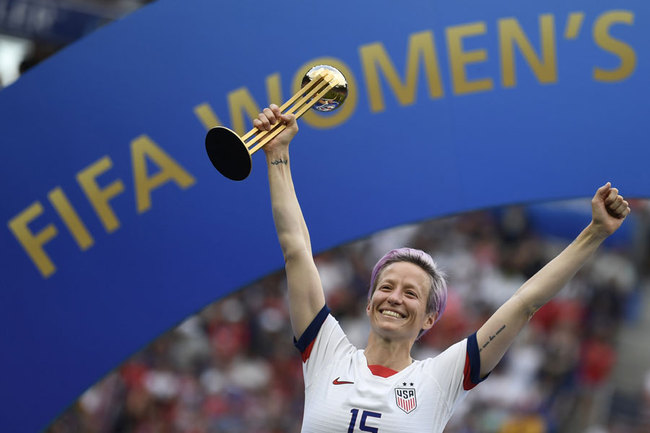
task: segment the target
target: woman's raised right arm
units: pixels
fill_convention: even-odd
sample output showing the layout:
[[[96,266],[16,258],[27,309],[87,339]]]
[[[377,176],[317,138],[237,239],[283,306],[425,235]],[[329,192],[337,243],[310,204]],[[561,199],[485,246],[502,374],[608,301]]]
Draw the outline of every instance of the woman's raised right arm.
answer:
[[[313,259],[309,234],[294,188],[290,167],[289,144],[299,129],[294,115],[282,115],[278,107],[273,105],[263,111],[253,123],[259,130],[269,130],[274,123],[283,122],[287,128],[264,147],[267,164],[273,216],[277,234],[284,257],[288,284],[289,307],[292,327],[295,337],[299,338],[326,303],[319,275]]]

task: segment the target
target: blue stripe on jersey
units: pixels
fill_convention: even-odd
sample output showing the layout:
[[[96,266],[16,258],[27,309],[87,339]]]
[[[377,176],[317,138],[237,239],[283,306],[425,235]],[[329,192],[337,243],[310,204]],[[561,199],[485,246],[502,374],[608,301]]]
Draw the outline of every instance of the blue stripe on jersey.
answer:
[[[329,314],[331,310],[325,305],[319,312],[313,320],[299,339],[297,341],[294,336],[294,344],[302,354],[306,350],[309,345],[314,341],[323,323]]]
[[[470,379],[473,384],[476,385],[486,379],[489,375],[489,372],[484,378],[480,378],[480,357],[477,340],[476,333],[474,333],[467,338],[467,354],[469,358],[470,364]]]

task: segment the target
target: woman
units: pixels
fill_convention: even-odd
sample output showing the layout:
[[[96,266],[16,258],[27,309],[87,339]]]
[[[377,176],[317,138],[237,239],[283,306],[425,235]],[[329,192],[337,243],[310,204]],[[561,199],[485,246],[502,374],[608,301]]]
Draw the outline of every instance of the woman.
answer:
[[[431,257],[422,251],[405,248],[391,251],[378,262],[372,273],[366,312],[370,320],[371,330],[365,350],[359,350],[351,345],[335,319],[329,314],[318,273],[312,255],[309,234],[292,184],[288,147],[298,128],[294,115],[282,115],[278,107],[271,104],[252,122],[259,130],[269,130],[277,121],[286,124],[286,129],[264,147],[267,162],[273,214],[278,237],[284,255],[288,286],[291,323],[297,346],[302,354],[306,396],[302,431],[322,433],[343,432],[441,432],[459,401],[468,391],[484,379],[500,360],[517,335],[537,310],[555,295],[583,265],[606,238],[617,230],[630,211],[628,204],[609,183],[599,188],[592,200],[592,221],[567,248],[530,279],[484,323],[477,332],[434,358],[416,362],[410,355],[413,344],[422,333],[431,329],[444,310],[446,299],[446,283]]]

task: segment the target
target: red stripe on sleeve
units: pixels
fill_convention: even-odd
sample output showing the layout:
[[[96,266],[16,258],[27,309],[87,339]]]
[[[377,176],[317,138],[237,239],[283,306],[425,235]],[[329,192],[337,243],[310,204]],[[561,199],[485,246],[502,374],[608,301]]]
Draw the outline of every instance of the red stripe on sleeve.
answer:
[[[464,377],[463,386],[464,390],[470,390],[476,386],[477,385],[473,383],[471,379],[471,368],[469,356],[469,353],[466,353],[466,359],[464,369]]]
[[[315,342],[315,340],[313,340],[301,354],[303,363],[305,363],[309,358]]]

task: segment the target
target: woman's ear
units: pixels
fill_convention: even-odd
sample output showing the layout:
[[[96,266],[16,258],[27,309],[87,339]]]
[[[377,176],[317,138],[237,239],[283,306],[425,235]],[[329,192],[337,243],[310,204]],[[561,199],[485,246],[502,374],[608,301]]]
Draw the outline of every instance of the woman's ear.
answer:
[[[425,321],[422,327],[423,330],[428,330],[432,328],[436,321],[437,315],[437,313],[431,313],[426,316],[426,317]]]

